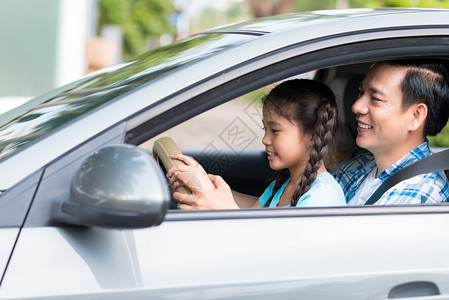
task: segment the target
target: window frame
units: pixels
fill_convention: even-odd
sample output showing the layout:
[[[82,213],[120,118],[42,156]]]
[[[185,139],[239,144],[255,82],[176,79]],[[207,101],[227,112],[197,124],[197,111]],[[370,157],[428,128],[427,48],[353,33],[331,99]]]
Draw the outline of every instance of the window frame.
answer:
[[[395,38],[380,38],[328,47],[305,53],[301,53],[303,44],[293,46],[277,51],[280,53],[269,53],[264,57],[256,58],[247,62],[245,66],[240,66],[241,74],[224,83],[218,85],[201,94],[189,98],[191,91],[183,91],[174,96],[179,104],[168,109],[127,132],[125,139],[125,143],[139,144],[157,135],[162,133],[166,130],[214,107],[277,81],[314,70],[332,67],[387,59],[423,56],[441,56],[449,58],[449,36],[438,35],[437,36],[417,35]],[[341,216],[354,216],[388,214],[406,214],[449,213],[449,205],[443,204],[421,206],[411,205],[377,207],[373,206],[330,208],[291,208],[287,210],[271,209],[246,209],[227,211],[210,211],[192,212],[172,210],[168,211],[165,221],[183,221],[221,219],[242,219],[300,217]],[[245,67],[267,57],[274,61],[251,72],[245,72]],[[286,54],[285,52],[297,53],[277,62],[275,57]],[[194,84],[190,89],[196,89]]]

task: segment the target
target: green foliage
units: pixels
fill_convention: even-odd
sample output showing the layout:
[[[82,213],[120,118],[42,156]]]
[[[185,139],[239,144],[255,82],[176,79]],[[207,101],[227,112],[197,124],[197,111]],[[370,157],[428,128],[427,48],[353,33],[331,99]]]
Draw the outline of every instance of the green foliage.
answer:
[[[319,10],[330,9],[335,9],[336,1],[337,0],[322,0],[318,1],[314,0],[307,0],[303,1],[296,1],[295,4],[294,8],[296,12],[307,11]]]
[[[429,141],[431,147],[449,147],[449,125],[446,125],[442,130],[440,133],[433,137],[428,137]]]
[[[216,21],[216,14],[214,9],[210,8],[206,8],[202,10],[199,20],[198,24],[200,30],[212,28],[217,26]]]
[[[227,12],[227,19],[228,19],[230,23],[232,23],[250,18],[251,14],[251,10],[247,2],[243,2],[233,2],[230,6]]]
[[[148,47],[148,42],[150,38],[156,38],[163,34],[167,33],[172,34],[175,30],[174,26],[170,24],[169,19],[170,15],[175,11],[171,1],[161,0],[99,0],[99,30],[104,25],[112,24],[121,26],[124,34],[124,56],[132,56],[144,52]]]
[[[449,0],[350,0],[351,7],[418,7],[439,8],[449,8]]]

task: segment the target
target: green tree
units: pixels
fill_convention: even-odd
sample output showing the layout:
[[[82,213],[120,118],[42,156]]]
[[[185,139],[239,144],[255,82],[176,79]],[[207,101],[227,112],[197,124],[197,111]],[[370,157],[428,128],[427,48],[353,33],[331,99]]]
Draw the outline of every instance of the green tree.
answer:
[[[449,0],[350,0],[351,7],[418,7],[439,8],[449,8]]]
[[[447,124],[442,130],[440,133],[433,137],[428,137],[430,146],[433,147],[449,147],[449,127]]]
[[[328,9],[335,9],[336,7],[336,0],[324,0],[318,1],[310,0],[306,0],[304,1],[296,1],[294,8],[296,12],[307,11],[319,10]]]
[[[176,11],[171,1],[161,0],[99,0],[99,27],[100,31],[103,25],[121,25],[124,35],[124,56],[132,56],[144,52],[148,47],[148,42],[150,38],[157,38],[163,34],[174,34],[175,28],[169,21],[171,14]]]
[[[327,9],[335,9],[336,7],[337,0],[323,0],[319,1],[313,0],[262,0],[247,0],[247,2],[250,6],[254,16],[259,17],[288,13],[293,12],[309,11]]]

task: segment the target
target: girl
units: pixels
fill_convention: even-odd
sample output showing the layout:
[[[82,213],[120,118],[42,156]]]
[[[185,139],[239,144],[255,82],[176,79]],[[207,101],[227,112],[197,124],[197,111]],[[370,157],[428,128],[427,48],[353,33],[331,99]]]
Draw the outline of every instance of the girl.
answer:
[[[207,175],[204,170],[193,158],[182,155],[171,156],[184,162],[188,165],[171,168],[166,175],[170,178],[170,186],[174,188],[184,184],[191,190],[193,194],[174,193],[173,197],[178,200],[180,209],[228,209],[248,207],[328,206],[347,205],[341,188],[331,174],[327,172],[324,162],[330,160],[335,152],[335,147],[333,139],[336,130],[338,117],[336,101],[332,91],[325,85],[318,81],[303,79],[296,79],[283,82],[274,88],[263,100],[263,123],[265,132],[262,142],[265,146],[271,168],[278,171],[276,178],[259,198],[232,191],[220,176]]]

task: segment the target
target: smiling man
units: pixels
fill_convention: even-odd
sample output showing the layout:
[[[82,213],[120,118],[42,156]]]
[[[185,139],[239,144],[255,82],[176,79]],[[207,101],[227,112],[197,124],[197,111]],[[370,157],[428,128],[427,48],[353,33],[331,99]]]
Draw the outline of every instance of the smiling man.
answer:
[[[357,145],[370,151],[351,160],[334,175],[337,180],[343,188],[348,205],[363,205],[381,184],[387,178],[404,167],[431,154],[426,136],[435,135],[446,125],[449,115],[449,71],[446,61],[433,59],[421,59],[417,60],[400,60],[380,62],[375,64],[368,73],[362,83],[358,100],[353,104],[352,109],[355,114],[358,125]],[[387,190],[375,204],[377,205],[396,204],[436,203],[447,201],[449,194],[449,187],[447,179],[443,172],[419,175],[408,179]]]

